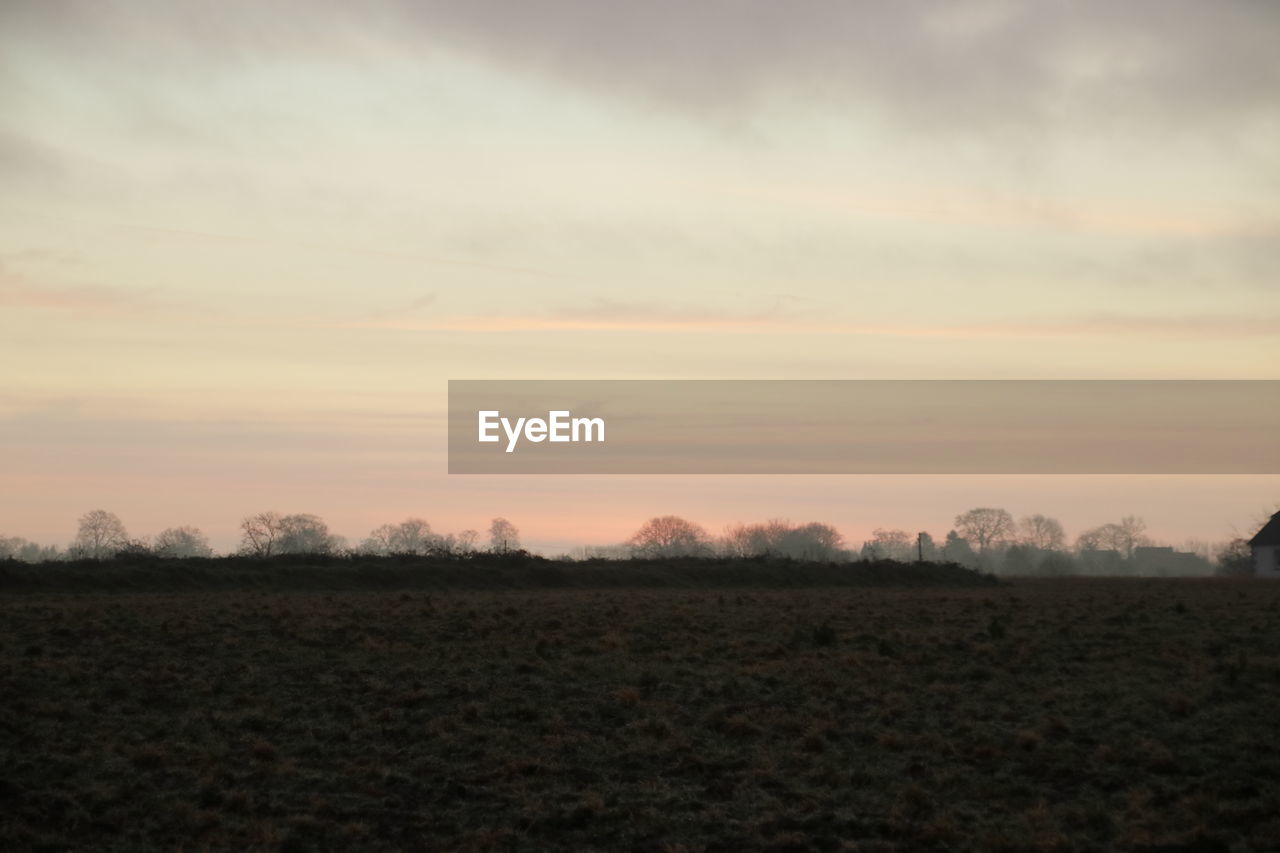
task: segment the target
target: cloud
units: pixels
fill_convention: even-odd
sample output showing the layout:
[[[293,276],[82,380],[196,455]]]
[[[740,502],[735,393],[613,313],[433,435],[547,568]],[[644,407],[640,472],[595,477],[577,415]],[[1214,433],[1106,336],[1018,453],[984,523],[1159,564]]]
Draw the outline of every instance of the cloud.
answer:
[[[986,322],[915,324],[866,322],[833,318],[821,318],[784,311],[780,305],[765,311],[736,313],[625,302],[602,301],[590,307],[569,309],[537,315],[444,315],[434,318],[371,319],[321,324],[335,327],[454,333],[578,332],[614,332],[771,335],[820,335],[919,338],[1032,339],[1051,337],[1209,338],[1276,337],[1280,334],[1280,316],[1237,315],[1199,316],[1139,316],[1107,313],[1081,314],[1059,319],[1026,318]]]
[[[759,183],[721,181],[707,184],[706,190],[727,197],[768,204],[775,209],[811,211],[872,220],[998,229],[1038,228],[1056,232],[1088,232],[1137,236],[1208,237],[1238,237],[1243,240],[1262,229],[1275,229],[1268,225],[1260,225],[1257,217],[1222,206],[1200,205],[1191,210],[1150,200],[1095,196],[1067,200],[1048,198],[1031,192],[981,191],[959,187],[898,187],[893,191],[870,191],[864,187],[775,182]]]
[[[406,303],[390,308],[369,313],[366,317],[370,320],[378,320],[395,317],[402,317],[420,314],[422,310],[436,304],[438,297],[438,293],[433,292],[422,295]]]
[[[0,185],[6,184],[11,185],[37,184],[60,178],[63,174],[63,156],[53,149],[41,143],[29,139],[20,133],[3,129],[3,119],[0,119]]]
[[[953,129],[1034,124],[1081,112],[1113,122],[1156,118],[1170,129],[1193,130],[1199,119],[1277,118],[1276,91],[1280,90],[1280,6],[1246,0],[1149,0],[1027,3],[1010,0],[929,1],[813,0],[792,4],[768,0],[651,0],[645,3],[601,3],[596,0],[372,0],[356,7],[331,0],[308,2],[143,2],[120,4],[10,0],[0,18],[9,42],[39,42],[114,62],[152,68],[200,62],[239,66],[317,57],[358,62],[425,56],[442,49],[466,52],[518,73],[538,73],[601,95],[675,108],[694,116],[737,117],[766,104],[811,102],[872,111],[919,128]]]
[[[469,259],[346,245],[332,242],[311,242],[220,232],[212,232],[134,224],[117,224],[116,228],[165,238],[193,240],[216,243],[242,243],[279,246],[310,251],[334,252],[362,256],[396,258],[439,265],[466,267],[541,276],[554,276],[552,272],[531,267],[500,264]]]
[[[0,253],[0,274],[3,274],[3,265],[10,262],[20,264],[28,264],[60,267],[78,265],[83,263],[83,257],[80,253],[63,249],[35,247]]]
[[[35,284],[11,271],[0,261],[0,306],[15,308],[39,308],[68,310],[109,309],[140,306],[142,301],[138,294],[120,288],[89,285],[61,285]]]
[[[747,110],[772,100],[811,100],[873,109],[916,126],[955,127],[1047,121],[1066,108],[1093,107],[1121,118],[1120,110],[1159,113],[1181,125],[1189,112],[1202,115],[1277,114],[1274,92],[1280,89],[1280,8],[1265,3],[1164,0],[1023,3],[1012,0],[973,0],[963,3],[922,0],[809,0],[803,3],[779,3],[774,0],[660,0],[631,4],[603,4],[589,0],[537,0],[513,5],[502,0],[426,0],[397,7],[422,33],[457,42],[513,67],[541,70],[579,86],[616,92],[701,113]]]

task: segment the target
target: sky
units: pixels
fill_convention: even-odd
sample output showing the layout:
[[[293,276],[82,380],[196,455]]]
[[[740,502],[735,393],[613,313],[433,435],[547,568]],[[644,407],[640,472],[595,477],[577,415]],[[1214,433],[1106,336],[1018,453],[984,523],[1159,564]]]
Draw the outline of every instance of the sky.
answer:
[[[354,541],[379,524],[419,515],[443,533],[510,518],[539,550],[621,541],[652,514],[680,513],[709,527],[776,517],[827,521],[858,543],[876,526],[947,532],[955,515],[975,505],[1057,515],[1071,533],[1135,513],[1165,542],[1229,539],[1280,502],[1280,477],[866,477],[448,476],[444,424],[448,379],[1066,379],[1280,379],[1280,7],[1270,2],[776,2],[761,0],[603,4],[587,0],[298,2],[6,0],[0,21],[0,534],[65,545],[84,511],[114,510],[137,537],[192,523],[230,549],[241,517],[264,509],[317,513]]]

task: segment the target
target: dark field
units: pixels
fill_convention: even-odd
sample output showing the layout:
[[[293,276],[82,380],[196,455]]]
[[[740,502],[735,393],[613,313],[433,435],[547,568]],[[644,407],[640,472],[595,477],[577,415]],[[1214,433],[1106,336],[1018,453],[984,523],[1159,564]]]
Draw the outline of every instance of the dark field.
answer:
[[[613,590],[100,593],[76,595],[6,594],[0,607],[0,849],[223,850],[393,849],[876,850],[1280,850],[1280,583],[1227,580],[1056,580],[967,589]]]

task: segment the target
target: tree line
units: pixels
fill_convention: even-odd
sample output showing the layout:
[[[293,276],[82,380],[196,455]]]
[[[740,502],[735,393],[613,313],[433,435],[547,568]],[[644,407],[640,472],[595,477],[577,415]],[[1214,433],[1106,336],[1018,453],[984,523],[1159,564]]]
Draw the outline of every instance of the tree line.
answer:
[[[396,524],[385,524],[371,531],[367,537],[352,548],[346,538],[332,533],[324,519],[309,513],[289,514],[269,510],[245,517],[239,527],[241,538],[236,554],[263,558],[291,554],[335,555],[360,554],[375,556],[404,555],[464,555],[478,551],[479,532],[467,529],[456,534],[436,534],[426,520],[412,517]],[[99,509],[84,514],[78,521],[76,535],[64,552],[55,546],[42,546],[20,537],[0,537],[0,558],[32,562],[66,559],[104,559],[147,555],[174,558],[213,557],[214,552],[205,533],[193,526],[170,527],[151,538],[133,538],[117,514]],[[489,552],[508,553],[521,549],[519,530],[507,518],[494,518],[489,525]]]
[[[583,557],[668,556],[775,557],[802,560],[876,560],[950,562],[995,573],[1025,575],[1114,574],[1182,574],[1241,573],[1249,558],[1241,538],[1215,546],[1204,543],[1187,543],[1185,550],[1154,546],[1142,518],[1132,515],[1082,531],[1071,544],[1060,521],[1039,513],[1016,518],[1004,508],[976,507],[954,517],[954,525],[939,542],[930,532],[878,528],[861,544],[847,542],[829,523],[793,524],[784,520],[731,525],[716,537],[694,522],[673,515],[651,518],[622,545],[583,548]]]
[[[876,528],[868,540],[850,544],[832,524],[813,522],[796,524],[783,520],[731,525],[715,536],[697,523],[672,515],[650,518],[622,544],[580,548],[575,556],[584,558],[681,557],[777,558],[810,561],[888,560],[903,562],[950,562],[991,572],[1020,575],[1245,573],[1251,564],[1243,539],[1215,546],[1191,542],[1186,551],[1152,547],[1143,518],[1132,515],[1082,531],[1070,543],[1060,520],[1037,513],[1016,518],[1003,508],[976,507],[954,517],[954,526],[939,540],[927,531]],[[480,532],[470,529],[455,533],[436,533],[426,519],[414,517],[377,527],[355,545],[332,532],[322,518],[314,514],[264,511],[242,519],[237,554],[265,558],[289,554],[463,556],[481,552]],[[148,555],[177,558],[208,557],[215,555],[204,532],[193,526],[170,527],[151,538],[132,538],[118,515],[99,508],[80,517],[75,538],[65,551],[15,538],[0,537],[0,558],[34,562],[62,559],[99,559]],[[500,516],[490,521],[486,552],[503,554],[521,550],[519,529]]]

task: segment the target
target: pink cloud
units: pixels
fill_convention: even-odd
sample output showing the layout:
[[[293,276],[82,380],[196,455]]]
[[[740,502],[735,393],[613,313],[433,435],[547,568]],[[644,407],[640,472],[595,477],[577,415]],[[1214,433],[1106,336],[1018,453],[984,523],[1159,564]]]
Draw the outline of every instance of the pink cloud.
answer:
[[[594,332],[854,335],[917,338],[1021,338],[1110,336],[1236,337],[1243,336],[1274,336],[1280,328],[1280,318],[1252,316],[1184,317],[1137,317],[1118,315],[1095,315],[1052,320],[1035,319],[951,324],[906,324],[816,320],[767,314],[751,315],[715,315],[708,312],[658,312],[641,309],[634,312],[575,311],[544,315],[494,315],[448,316],[431,319],[383,319],[334,323],[339,327],[434,332],[482,333],[545,332]]]
[[[138,300],[136,295],[117,288],[85,285],[70,286],[34,284],[0,266],[0,305],[12,307],[42,308],[71,310],[113,308],[136,304]]]

